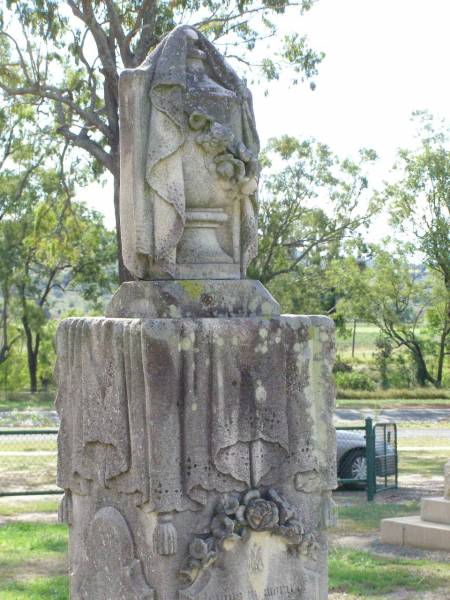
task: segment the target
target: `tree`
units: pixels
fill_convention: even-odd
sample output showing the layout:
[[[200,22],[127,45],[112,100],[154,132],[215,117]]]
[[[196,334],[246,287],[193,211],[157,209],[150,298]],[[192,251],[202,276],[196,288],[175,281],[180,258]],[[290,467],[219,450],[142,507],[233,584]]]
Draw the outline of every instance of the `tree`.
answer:
[[[257,42],[276,35],[276,16],[296,8],[302,14],[311,8],[315,0],[265,0],[261,3],[250,0],[175,0],[168,2],[153,0],[125,0],[121,2],[93,0],[8,0],[2,14],[2,35],[7,55],[0,69],[0,87],[12,97],[25,97],[37,105],[48,105],[53,114],[57,132],[70,144],[86,151],[91,158],[96,174],[108,170],[114,179],[114,201],[118,239],[120,276],[123,281],[127,276],[121,261],[119,199],[120,168],[119,157],[118,77],[122,67],[136,67],[176,24],[188,23],[196,26],[213,41],[223,43],[230,58],[248,69],[255,68],[269,79],[279,78],[281,67],[292,66],[294,81],[313,76],[322,57],[309,48],[304,37],[295,34],[286,36],[280,51],[262,59],[258,65],[252,64],[247,53],[253,50]]]
[[[34,140],[38,139],[41,147],[32,146],[26,152],[26,140],[20,137],[22,152],[9,154],[8,165],[0,173],[0,192],[4,209],[3,217],[0,221],[0,289],[2,294],[3,358],[7,360],[12,344],[8,337],[10,328],[14,328],[16,340],[19,330],[25,341],[31,390],[36,392],[38,381],[38,368],[43,332],[50,317],[49,306],[54,291],[75,288],[88,300],[95,301],[103,290],[109,289],[114,280],[111,271],[111,266],[116,250],[114,235],[104,229],[101,216],[73,200],[75,184],[84,181],[85,175],[75,162],[69,161],[68,169],[63,172],[59,167],[60,147],[37,131]]]
[[[436,272],[450,293],[450,126],[444,123],[436,126],[435,119],[429,113],[420,111],[413,114],[413,118],[418,124],[419,148],[415,150],[399,150],[399,160],[395,168],[402,174],[397,182],[386,186],[385,196],[389,203],[393,223],[402,234],[414,236],[417,250],[421,252],[429,268]]]
[[[71,288],[79,290],[85,298],[95,301],[103,290],[109,290],[114,279],[111,275],[111,265],[116,250],[112,234],[106,231],[102,224],[102,218],[99,214],[88,211],[82,204],[72,203],[69,207],[59,199],[42,199],[30,208],[29,212],[15,221],[9,220],[1,224],[1,234],[8,230],[9,235],[1,235],[1,241],[14,240],[7,246],[1,248],[2,255],[15,255],[17,259],[15,267],[10,276],[13,283],[14,311],[20,321],[26,344],[31,391],[36,391],[40,345],[42,340],[42,331],[50,317],[49,305],[54,289],[66,290]],[[45,184],[44,189],[49,192],[49,188]]]
[[[320,311],[333,312],[336,304],[335,293],[325,273],[333,260],[340,255],[347,240],[358,238],[360,229],[369,223],[373,215],[380,208],[378,202],[370,200],[368,179],[364,168],[376,159],[375,152],[368,150],[361,151],[358,162],[340,159],[325,145],[313,140],[301,141],[289,135],[271,141],[263,156],[263,163],[271,171],[262,182],[259,219],[260,235],[258,255],[249,270],[249,276],[260,280],[271,288],[283,302],[285,308],[303,312]]]
[[[24,199],[28,184],[36,171],[44,161],[48,147],[41,132],[35,132],[31,136],[30,127],[33,121],[33,112],[28,106],[17,103],[9,102],[0,95],[0,224],[14,215],[22,214],[26,208],[26,203]],[[0,247],[0,289],[1,303],[0,364],[7,360],[14,345],[20,338],[15,325],[10,323],[10,306],[13,281],[12,275],[18,263],[18,253],[4,250],[15,247],[14,235],[11,239],[12,228],[9,224],[3,226],[1,231],[2,239]]]
[[[448,299],[443,290],[442,281],[434,273],[415,268],[411,264],[413,246],[399,245],[390,249],[387,240],[384,248],[373,245],[371,262],[362,272],[355,257],[348,257],[335,263],[333,277],[339,297],[338,312],[376,325],[384,336],[390,340],[394,349],[407,348],[415,362],[418,383],[422,385],[428,383],[441,388],[443,375],[442,365],[448,345],[449,332]]]
[[[419,148],[415,150],[401,150],[396,168],[402,174],[397,182],[386,186],[385,195],[389,203],[393,223],[403,235],[412,235],[417,251],[421,253],[426,265],[434,272],[437,279],[434,288],[436,313],[433,318],[428,312],[429,320],[436,324],[440,322],[439,354],[436,378],[438,382],[442,381],[447,342],[450,332],[450,126],[444,122],[437,124],[435,118],[429,113],[420,111],[413,114],[414,121],[418,123]],[[447,311],[445,316],[441,311]]]

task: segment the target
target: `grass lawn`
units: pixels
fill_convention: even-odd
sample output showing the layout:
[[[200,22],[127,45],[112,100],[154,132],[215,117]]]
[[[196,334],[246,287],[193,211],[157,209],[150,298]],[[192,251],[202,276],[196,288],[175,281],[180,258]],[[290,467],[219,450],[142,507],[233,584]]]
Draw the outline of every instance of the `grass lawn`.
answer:
[[[6,600],[68,600],[68,583],[66,574],[66,567],[67,541],[68,534],[66,525],[38,523],[9,523],[0,527],[0,599]]]
[[[420,510],[420,506],[419,502],[413,501],[405,503],[379,504],[373,503],[369,504],[365,502],[359,505],[343,506],[339,507],[338,526],[330,531],[343,535],[350,535],[374,533],[378,532],[381,520],[387,518],[412,515],[417,514]]]
[[[33,490],[37,490],[41,489],[55,488],[56,470],[56,464],[57,458],[55,453],[40,455],[30,452],[19,455],[5,455],[0,452],[0,488],[4,491]]]
[[[384,503],[381,493],[374,503],[367,504],[363,493],[345,493],[341,499],[338,526],[330,531],[332,541],[329,560],[330,593],[346,600],[385,600],[389,594],[402,590],[411,591],[411,597],[420,598],[428,592],[436,590],[436,598],[443,600],[447,593],[440,590],[450,589],[449,565],[430,559],[402,556],[394,557],[382,555],[370,545],[354,547],[354,535],[367,539],[379,533],[380,520],[387,517],[419,514],[419,501]],[[0,525],[0,600],[68,600],[67,557],[67,526],[50,523],[17,521]],[[442,476],[443,467],[449,456],[450,437],[435,436],[431,433],[424,435],[411,436],[399,439],[400,463],[400,475]],[[0,449],[0,475],[3,468],[11,474],[11,462],[6,469],[3,462],[6,458],[14,460],[16,476],[22,476],[27,483],[38,469],[36,461],[54,469],[53,457],[45,455],[49,441],[44,439],[31,444],[29,440],[16,438],[13,448],[9,446],[2,458]],[[59,497],[0,499],[0,517],[19,517],[27,513],[44,513],[48,520],[48,513],[56,513]],[[440,427],[445,425],[423,423],[419,428]],[[25,462],[23,456],[6,453],[15,451],[27,453]],[[415,429],[416,424],[403,424],[401,428]],[[54,482],[54,470],[47,474]]]
[[[345,408],[358,410],[365,409],[377,409],[381,410],[391,408],[450,408],[450,398],[386,398],[339,398],[338,396],[336,403],[337,408]]]
[[[344,592],[362,598],[383,598],[385,594],[393,592],[397,588],[407,589],[416,592],[425,592],[448,586],[450,582],[448,571],[448,564],[433,562],[428,560],[389,558],[375,555],[368,552],[341,548],[330,550],[329,559],[329,592]]]
[[[425,559],[399,557],[395,558],[383,556],[368,551],[339,546],[331,548],[329,556],[329,592],[344,593],[346,600],[381,600],[397,590],[410,590],[415,593],[425,592],[450,588],[450,578],[448,564]],[[330,531],[331,535],[339,540],[343,536],[378,535],[381,519],[385,518],[418,514],[421,506],[417,500],[404,503],[370,503],[364,502],[350,506],[339,506],[338,526]],[[409,596],[401,596],[405,599]]]
[[[373,325],[362,323],[358,323],[356,328],[355,345],[355,354],[359,356],[372,353],[375,348],[375,342],[379,334],[379,328]],[[352,343],[352,335],[345,337],[338,335],[337,338],[337,352],[342,356],[351,355]]]
[[[414,475],[419,473],[422,476],[442,476],[445,464],[449,459],[450,451],[438,450],[422,450],[402,451],[399,449],[399,473],[402,475]]]
[[[5,516],[17,516],[28,513],[43,513],[47,514],[56,513],[57,511],[60,498],[59,496],[44,497],[31,497],[6,497],[0,498],[0,517]]]

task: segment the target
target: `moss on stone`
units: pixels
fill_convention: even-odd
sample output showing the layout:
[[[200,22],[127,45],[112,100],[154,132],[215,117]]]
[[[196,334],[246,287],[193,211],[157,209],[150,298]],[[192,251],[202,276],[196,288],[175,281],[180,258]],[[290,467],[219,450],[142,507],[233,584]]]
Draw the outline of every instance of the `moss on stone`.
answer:
[[[191,298],[196,300],[199,299],[204,290],[204,286],[203,282],[198,281],[180,280],[179,282],[185,291]]]

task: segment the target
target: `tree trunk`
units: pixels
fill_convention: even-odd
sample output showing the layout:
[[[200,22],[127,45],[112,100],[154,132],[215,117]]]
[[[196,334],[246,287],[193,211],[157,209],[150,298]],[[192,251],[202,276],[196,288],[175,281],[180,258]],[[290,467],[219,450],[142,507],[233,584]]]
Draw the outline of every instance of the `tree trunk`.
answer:
[[[36,351],[33,345],[33,337],[32,332],[29,326],[26,318],[22,318],[23,326],[26,338],[27,356],[28,367],[30,387],[30,392],[37,392],[37,379],[38,357],[38,352],[39,344],[36,345]]]
[[[424,386],[428,382],[437,387],[437,382],[431,375],[427,368],[425,360],[421,351],[417,344],[412,344],[412,346],[409,346],[412,352],[414,359],[416,363],[417,374],[417,378],[419,385]]]
[[[442,387],[442,383],[444,362],[446,350],[446,338],[448,333],[447,328],[447,323],[446,325],[440,339],[439,350],[438,363],[436,381],[436,387]]]
[[[356,333],[356,328],[357,322],[355,318],[354,320],[353,326],[352,345],[352,358],[354,358],[355,354]]]

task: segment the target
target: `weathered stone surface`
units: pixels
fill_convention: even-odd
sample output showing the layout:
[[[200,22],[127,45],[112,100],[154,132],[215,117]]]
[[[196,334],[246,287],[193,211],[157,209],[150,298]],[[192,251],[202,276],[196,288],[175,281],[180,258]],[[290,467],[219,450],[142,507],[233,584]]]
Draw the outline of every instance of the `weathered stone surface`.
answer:
[[[134,545],[131,533],[125,519],[117,509],[110,506],[106,506],[97,511],[89,527],[86,545],[86,559],[85,564],[79,567],[74,574],[74,596],[84,600],[155,600],[155,593],[147,584],[143,576],[141,562],[135,558]]]
[[[122,284],[112,299],[106,311],[106,317],[149,318],[200,318],[223,317],[246,317],[261,316],[266,317],[279,316],[280,312],[279,305],[259,281],[245,280],[228,281],[220,280],[179,280],[175,281],[129,282]]]
[[[192,585],[180,592],[179,600],[262,600],[270,597],[279,600],[296,600],[300,598],[319,600],[327,597],[326,585],[317,569],[317,563],[326,561],[326,552],[323,543],[319,544],[321,556],[304,553],[300,555],[288,552],[284,541],[267,533],[251,533],[246,542],[230,542],[218,561],[216,567],[204,572]]]
[[[250,92],[225,60],[204,36],[186,25],[170,33],[137,69],[125,69],[120,75],[121,175],[121,225],[124,262],[130,271],[139,279],[238,279],[245,276],[247,265],[256,252],[257,223],[256,218],[256,194],[259,169],[257,158],[259,147]]]
[[[327,545],[324,531],[336,518],[330,491],[336,486],[333,367],[335,326],[326,317],[279,315],[279,305],[259,282],[244,280],[248,263],[256,253],[257,222],[258,142],[250,92],[209,41],[190,27],[182,26],[171,32],[137,69],[125,69],[120,78],[121,231],[124,263],[137,280],[122,285],[109,305],[106,318],[75,318],[64,321],[57,330],[57,408],[61,418],[58,446],[58,484],[66,491],[59,510],[60,520],[68,523],[71,600],[325,600],[327,596]]]
[[[72,494],[73,504],[70,543],[71,569],[86,578],[90,568],[89,556],[100,550],[96,536],[89,533],[99,508],[113,506],[126,520],[134,546],[132,558],[140,562],[145,583],[162,600],[196,597],[214,598],[226,593],[263,600],[268,593],[283,599],[326,598],[326,545],[322,530],[333,520],[330,490],[335,487],[335,442],[332,418],[334,391],[331,377],[334,327],[328,318],[285,316],[269,318],[151,319],[100,318],[68,319],[58,329],[58,409],[60,417],[58,484]],[[214,556],[202,561],[202,539],[215,538]],[[238,517],[229,501],[230,493],[242,507]],[[71,582],[73,599],[84,598],[75,583]],[[190,570],[193,575],[189,584],[180,574]],[[111,557],[113,567],[102,567],[104,573],[119,568]],[[246,497],[254,489],[261,500]],[[220,505],[229,514],[222,520]],[[223,540],[216,536],[224,528]],[[254,572],[242,566],[252,564]]]

